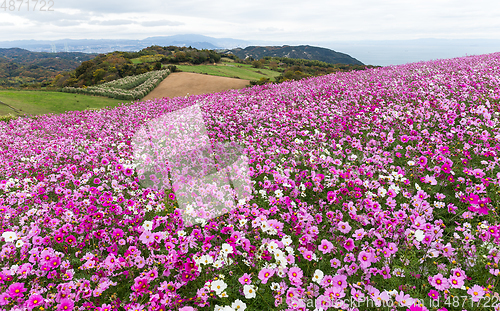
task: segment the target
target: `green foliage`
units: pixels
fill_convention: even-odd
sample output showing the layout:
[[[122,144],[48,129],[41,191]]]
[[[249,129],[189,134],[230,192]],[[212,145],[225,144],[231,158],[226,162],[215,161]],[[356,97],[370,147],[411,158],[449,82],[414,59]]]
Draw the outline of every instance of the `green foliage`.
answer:
[[[176,72],[181,70],[179,69],[174,65],[170,65],[166,67],[170,70],[171,73]]]
[[[94,54],[76,53],[54,53],[32,52],[17,48],[10,49],[0,49],[0,87],[4,88],[13,87],[34,87],[39,88],[48,85],[59,75],[75,69],[81,64],[81,61],[86,61],[96,56]]]
[[[19,117],[10,114],[8,115],[6,115],[0,116],[0,122],[9,122],[10,120],[14,120],[18,118]]]
[[[258,80],[254,80],[250,81],[250,85],[262,85],[267,83],[271,83],[270,79],[266,77],[263,77]]]

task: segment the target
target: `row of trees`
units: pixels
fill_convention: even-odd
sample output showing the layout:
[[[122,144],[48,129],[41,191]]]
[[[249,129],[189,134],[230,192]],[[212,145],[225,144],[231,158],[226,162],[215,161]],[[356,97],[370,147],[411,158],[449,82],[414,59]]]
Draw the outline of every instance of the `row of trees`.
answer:
[[[259,60],[255,60],[249,57],[245,60],[236,59],[235,61],[250,64],[255,68],[266,68],[280,72],[282,74],[274,78],[274,82],[278,83],[290,80],[299,80],[313,76],[319,76],[339,72],[345,72],[355,70],[363,70],[381,66],[342,64],[332,64],[316,60],[297,59],[282,57],[271,57],[267,56]],[[251,81],[251,85],[260,85],[273,82],[268,78],[262,78],[256,81]]]
[[[221,54],[213,50],[204,49],[200,50],[190,47],[185,47],[169,46],[163,47],[154,45],[154,46],[148,47],[138,52],[130,52],[123,55],[130,59],[138,58],[142,56],[153,56],[160,57],[156,60],[163,64],[174,64],[186,62],[191,64],[214,63],[219,62],[221,58]]]

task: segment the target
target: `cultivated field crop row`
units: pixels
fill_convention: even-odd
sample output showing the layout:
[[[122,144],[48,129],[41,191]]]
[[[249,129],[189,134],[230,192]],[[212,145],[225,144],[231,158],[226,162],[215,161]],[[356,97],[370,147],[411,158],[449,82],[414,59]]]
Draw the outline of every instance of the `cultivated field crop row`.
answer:
[[[140,75],[127,77],[102,84],[97,86],[93,86],[85,88],[80,88],[68,87],[62,88],[63,92],[75,93],[104,96],[118,99],[131,100],[141,99],[154,89],[162,80],[168,76],[170,70],[166,69],[164,70],[152,71]]]

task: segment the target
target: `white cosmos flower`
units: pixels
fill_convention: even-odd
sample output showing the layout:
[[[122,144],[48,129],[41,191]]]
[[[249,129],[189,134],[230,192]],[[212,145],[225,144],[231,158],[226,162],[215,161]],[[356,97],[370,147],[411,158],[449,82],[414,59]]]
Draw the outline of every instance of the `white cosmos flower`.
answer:
[[[256,289],[254,285],[251,285],[245,284],[243,289],[244,291],[245,298],[248,299],[255,298],[256,296]]]
[[[222,280],[218,279],[220,280],[213,281],[211,284],[211,290],[215,291],[218,294],[216,295],[220,295],[227,287],[227,284]]]
[[[235,310],[238,311],[242,311],[246,310],[247,305],[245,303],[238,299],[237,299],[232,303],[231,307]]]
[[[142,226],[145,230],[150,231],[152,230],[152,226],[153,222],[151,221],[144,221],[143,225]]]
[[[18,239],[18,237],[16,233],[11,231],[7,231],[2,234],[2,236],[5,240],[5,242],[12,242]]]
[[[324,277],[324,273],[321,270],[317,269],[316,270],[313,276],[313,281],[317,282],[319,284],[323,278]]]
[[[269,252],[274,253],[277,249],[278,251],[278,245],[275,241],[271,241],[273,242],[270,242],[267,246]]]
[[[233,248],[230,244],[226,243],[225,242],[222,246],[222,247],[221,251],[225,254],[229,254],[233,253]]]
[[[411,160],[406,163],[410,166],[414,166],[415,164],[415,162]]]
[[[285,246],[285,247],[290,245],[292,242],[291,238],[288,236],[284,236],[281,241]]]
[[[425,235],[423,231],[419,229],[415,231],[415,239],[420,242],[424,239]]]
[[[19,248],[23,246],[24,244],[25,243],[21,240],[17,240],[16,244],[14,245],[18,248]]]
[[[385,196],[387,192],[387,190],[382,186],[379,187],[377,192],[378,196],[382,197],[386,197]]]

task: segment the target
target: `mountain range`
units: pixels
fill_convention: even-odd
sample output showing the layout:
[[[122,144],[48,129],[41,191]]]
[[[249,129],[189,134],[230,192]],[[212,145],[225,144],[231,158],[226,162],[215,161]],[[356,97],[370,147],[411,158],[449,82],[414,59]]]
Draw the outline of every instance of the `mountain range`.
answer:
[[[168,46],[189,46],[199,49],[229,49],[237,47],[246,47],[253,43],[249,41],[227,38],[214,38],[206,36],[193,34],[185,35],[159,36],[145,38],[141,40],[119,39],[72,39],[48,40],[27,40],[5,41],[0,41],[0,48],[12,48],[14,47],[21,48],[36,52],[73,52],[96,53],[106,53],[116,51],[138,51],[151,45]]]
[[[468,55],[477,55],[500,52],[500,40],[496,39],[422,39],[392,40],[334,41],[334,40],[299,42],[267,41],[243,40],[228,38],[217,38],[195,34],[178,35],[149,37],[141,40],[119,39],[90,39],[30,40],[0,41],[0,48],[12,48],[16,47],[39,52],[58,52],[65,51],[69,52],[106,53],[116,51],[137,51],[152,45],[167,46],[171,45],[191,47],[201,49],[232,49],[239,48],[243,49],[250,46],[267,46],[300,45],[304,44],[327,48],[350,55],[365,64],[384,66],[447,58],[462,57]]]

